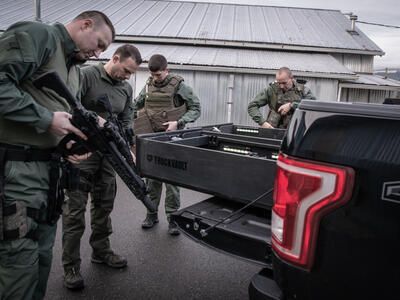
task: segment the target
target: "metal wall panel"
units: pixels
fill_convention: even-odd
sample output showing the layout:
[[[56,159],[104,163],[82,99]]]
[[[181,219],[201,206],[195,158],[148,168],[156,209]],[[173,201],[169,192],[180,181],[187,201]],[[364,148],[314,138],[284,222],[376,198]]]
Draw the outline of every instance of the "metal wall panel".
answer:
[[[341,97],[340,101],[345,102],[362,102],[367,103],[368,101],[368,90],[354,89],[343,88],[342,90]]]
[[[227,73],[208,72],[196,71],[182,71],[180,70],[175,72],[184,77],[187,84],[191,86],[200,99],[201,107],[201,116],[197,121],[189,126],[195,126],[212,124],[226,122],[227,106],[226,108],[228,75]]]
[[[371,103],[382,103],[384,99],[390,97],[391,94],[393,94],[389,91],[370,90],[368,102]]]
[[[132,85],[133,83],[134,97],[136,98],[139,94],[145,85],[148,78],[149,78],[150,74],[147,70],[140,70],[135,73],[134,83],[133,81]]]
[[[352,102],[375,103],[383,103],[386,97],[387,98],[392,98],[397,97],[397,92],[395,91],[374,90],[362,89],[355,89],[343,88],[341,97],[341,101],[346,102]]]
[[[339,81],[334,79],[313,78],[299,77],[297,78],[302,79],[308,80],[307,81],[306,86],[308,86],[311,90],[314,95],[318,100],[325,101],[337,101],[337,97],[338,87]]]
[[[338,60],[341,64],[350,70],[351,70],[358,73],[368,73],[372,74],[373,72],[373,68],[374,56],[370,55],[348,54],[331,54],[334,58]]]
[[[256,75],[246,74],[235,74],[235,77],[233,91],[232,119],[232,123],[243,125],[249,125],[253,126],[257,125],[250,117],[247,112],[247,108],[249,103],[253,100],[256,95],[261,92],[264,88],[268,86],[268,83],[274,81],[275,77],[271,75],[269,76]],[[265,107],[260,110],[265,117],[268,112],[268,109],[269,108]]]
[[[171,69],[171,72],[178,74],[184,77],[185,83],[192,87],[195,93],[199,96],[202,110],[201,117],[194,123],[188,126],[200,126],[219,123],[224,123],[228,121],[229,80],[231,74],[222,72],[189,71]],[[231,122],[243,125],[256,125],[249,116],[247,112],[248,103],[253,100],[255,96],[271,82],[275,81],[275,77],[271,75],[242,74],[232,74],[234,77],[232,95],[232,109]],[[310,87],[316,97],[321,100],[331,101],[335,101],[337,96],[337,80],[309,78],[302,78],[308,80],[306,85]],[[146,70],[142,69],[136,73],[134,85],[135,96],[137,95],[143,87],[149,75]],[[265,117],[269,108],[265,107],[261,109]]]

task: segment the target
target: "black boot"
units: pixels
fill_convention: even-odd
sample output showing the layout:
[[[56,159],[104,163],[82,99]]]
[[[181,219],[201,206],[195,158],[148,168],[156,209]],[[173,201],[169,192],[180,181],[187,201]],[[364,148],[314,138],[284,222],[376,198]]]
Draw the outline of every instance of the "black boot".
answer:
[[[145,220],[144,220],[142,224],[142,228],[147,229],[152,228],[155,224],[159,222],[158,218],[158,214],[156,213],[148,213]]]
[[[168,232],[170,235],[175,236],[179,235],[180,233],[176,224],[175,223],[170,221],[169,223]]]
[[[65,286],[69,289],[73,289],[73,290],[77,289],[81,289],[84,288],[84,281],[82,275],[81,275],[79,267],[78,268],[74,267],[76,268],[71,268],[64,271],[64,286]]]

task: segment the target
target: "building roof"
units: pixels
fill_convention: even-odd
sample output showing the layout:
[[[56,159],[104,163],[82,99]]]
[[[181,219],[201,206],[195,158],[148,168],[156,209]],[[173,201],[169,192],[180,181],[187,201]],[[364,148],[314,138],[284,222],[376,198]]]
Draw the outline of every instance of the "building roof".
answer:
[[[351,26],[350,21],[339,10],[312,9],[284,7],[207,3],[163,1],[129,0],[117,0],[113,1],[103,0],[41,0],[42,11],[41,16],[43,21],[51,23],[58,21],[65,24],[82,11],[87,10],[99,10],[107,14],[114,23],[119,40],[124,40],[172,43],[203,44],[223,46],[281,49],[300,51],[333,52],[376,54],[382,55],[383,51],[363,33],[356,27],[357,34],[351,34],[347,31]],[[20,0],[3,0],[0,4],[0,29],[4,30],[14,22],[34,19],[34,1]]]
[[[329,54],[288,52],[265,50],[239,49],[208,47],[201,47],[182,45],[171,45],[135,43],[142,55],[144,62],[148,62],[151,55],[158,53],[163,54],[167,59],[170,65],[174,65],[174,68],[186,68],[195,66],[199,66],[201,70],[225,70],[231,72],[273,74],[282,66],[287,66],[297,75],[313,77],[336,78],[344,79],[355,78],[355,74],[340,63]],[[117,48],[123,44],[117,43],[113,43],[105,52],[101,54],[100,59],[110,59]]]
[[[366,89],[389,90],[395,90],[400,91],[400,81],[392,79],[377,75],[359,74],[357,79],[351,80],[346,80],[341,83],[341,87],[354,88]]]

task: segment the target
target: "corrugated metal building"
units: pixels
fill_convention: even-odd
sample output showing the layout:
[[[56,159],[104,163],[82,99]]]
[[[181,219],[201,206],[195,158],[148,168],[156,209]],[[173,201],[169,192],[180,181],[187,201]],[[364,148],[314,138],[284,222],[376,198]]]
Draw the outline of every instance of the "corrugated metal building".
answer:
[[[202,104],[202,116],[195,124],[199,125],[230,121],[240,124],[253,124],[247,114],[247,105],[258,92],[270,82],[274,80],[274,74],[279,67],[286,66],[292,69],[297,78],[305,79],[317,98],[323,100],[382,102],[384,98],[397,96],[400,86],[399,82],[372,76],[374,55],[384,55],[384,52],[356,27],[352,30],[350,20],[338,10],[332,10],[206,3],[162,1],[125,0],[110,1],[105,0],[41,0],[41,21],[50,23],[57,22],[66,23],[82,11],[92,9],[100,10],[107,14],[114,23],[117,34],[116,42],[100,57],[104,60],[110,58],[113,52],[120,43],[134,43],[140,50],[145,60],[140,71],[130,79],[137,95],[148,77],[146,62],[152,54],[161,53],[167,57],[172,71],[182,75],[200,97]],[[35,19],[35,8],[32,0],[3,0],[0,4],[0,30],[4,30],[14,22]]]

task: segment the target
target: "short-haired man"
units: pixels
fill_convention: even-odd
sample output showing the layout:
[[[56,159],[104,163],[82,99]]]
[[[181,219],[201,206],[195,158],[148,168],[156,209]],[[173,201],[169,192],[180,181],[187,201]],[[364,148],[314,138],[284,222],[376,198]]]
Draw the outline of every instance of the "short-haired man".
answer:
[[[52,91],[35,88],[33,81],[42,74],[48,71],[56,71],[74,95],[78,95],[79,79],[79,70],[75,65],[93,56],[97,56],[109,46],[115,36],[114,27],[106,15],[97,11],[86,11],[78,16],[65,26],[61,24],[50,25],[34,22],[20,22],[12,25],[0,36],[0,299],[40,299],[44,298],[52,260],[52,252],[56,231],[54,220],[49,220],[48,201],[53,201],[60,192],[58,181],[51,183],[55,176],[50,176],[49,171],[52,168],[50,162],[55,147],[63,136],[69,133],[74,133],[85,138],[81,131],[74,127],[70,121],[71,116],[68,112],[70,108],[66,100]],[[75,156],[74,161],[80,160]],[[59,196],[58,201],[63,201]]]
[[[276,81],[269,84],[269,86],[261,91],[248,106],[248,112],[252,119],[263,128],[287,128],[289,124],[294,111],[297,107],[301,99],[316,99],[308,87],[305,86],[306,81],[295,80],[290,69],[286,67],[281,67],[276,74]],[[269,113],[267,119],[263,118],[260,108],[266,105],[269,105]]]
[[[89,191],[91,194],[91,229],[90,244],[93,250],[91,261],[95,263],[101,263],[114,268],[121,268],[127,266],[127,260],[111,250],[109,237],[112,231],[110,214],[113,208],[116,192],[116,175],[110,163],[100,153],[94,153],[90,158],[79,165],[80,173],[80,183],[78,191],[67,191],[68,198],[63,207],[63,251],[62,258],[64,269],[64,284],[67,288],[74,289],[84,288],[84,281],[80,271],[80,243],[85,227],[85,212]],[[133,112],[132,87],[126,80],[135,73],[142,61],[139,50],[131,45],[124,45],[117,48],[111,59],[104,66],[102,63],[82,69],[82,82],[81,99],[83,106],[87,109],[95,112],[106,120],[110,113],[105,108],[105,100],[110,105],[112,114],[116,116],[127,134],[133,138],[133,134],[129,134],[132,129]]]
[[[191,87],[185,84],[181,76],[174,74],[170,74],[167,65],[167,60],[163,55],[155,54],[149,59],[148,66],[151,75],[147,81],[146,85],[135,100],[135,110],[137,114],[134,128],[135,134],[168,131],[173,131],[179,129],[183,129],[187,123],[195,121],[200,115],[200,103],[198,98],[194,93]],[[166,189],[165,210],[169,224],[168,232],[172,235],[178,235],[179,231],[174,223],[170,222],[170,214],[178,210],[180,206],[180,199],[179,188],[171,184],[165,184]],[[152,179],[148,179],[149,196],[158,208],[160,202],[162,187],[162,182]],[[142,228],[152,228],[158,221],[158,214],[148,212],[146,218],[142,224]]]

